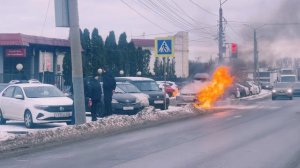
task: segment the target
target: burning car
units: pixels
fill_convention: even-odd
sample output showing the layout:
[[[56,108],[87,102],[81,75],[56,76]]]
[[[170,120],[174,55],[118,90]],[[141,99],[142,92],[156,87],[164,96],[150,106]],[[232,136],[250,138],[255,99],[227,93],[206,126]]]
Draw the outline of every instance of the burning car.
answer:
[[[196,73],[198,74],[194,75],[193,81],[187,84],[181,88],[178,96],[176,96],[176,99],[177,105],[184,105],[186,104],[195,102],[197,100],[196,96],[198,92],[208,84],[209,76],[207,73]]]

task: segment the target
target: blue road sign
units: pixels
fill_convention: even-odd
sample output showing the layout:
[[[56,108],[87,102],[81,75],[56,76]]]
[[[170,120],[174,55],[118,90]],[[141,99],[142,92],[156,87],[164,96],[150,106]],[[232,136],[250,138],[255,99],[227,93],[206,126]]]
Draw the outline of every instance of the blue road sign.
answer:
[[[169,57],[174,56],[174,47],[173,38],[159,38],[155,40],[155,53],[157,57]]]

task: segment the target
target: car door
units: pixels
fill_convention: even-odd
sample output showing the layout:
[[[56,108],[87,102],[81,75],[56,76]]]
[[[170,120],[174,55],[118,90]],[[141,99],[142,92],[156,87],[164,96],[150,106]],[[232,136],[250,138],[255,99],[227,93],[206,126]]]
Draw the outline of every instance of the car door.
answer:
[[[13,95],[13,99],[11,101],[11,106],[14,107],[11,112],[14,118],[18,120],[23,120],[24,116],[25,107],[25,103],[24,94],[21,88],[17,86],[16,85]]]
[[[2,111],[4,118],[9,119],[15,119],[13,114],[12,113],[12,109],[14,108],[11,104],[11,102],[13,98],[13,94],[14,92],[15,86],[10,86],[12,87],[9,87],[3,92],[1,96],[0,107]]]

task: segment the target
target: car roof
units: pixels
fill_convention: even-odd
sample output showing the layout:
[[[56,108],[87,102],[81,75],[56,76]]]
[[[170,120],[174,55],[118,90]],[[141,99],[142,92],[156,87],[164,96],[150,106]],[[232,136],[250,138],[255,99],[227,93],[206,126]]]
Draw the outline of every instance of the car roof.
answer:
[[[20,83],[18,84],[13,84],[10,86],[14,86],[27,87],[31,87],[46,86],[54,86],[50,84],[36,83]]]
[[[116,80],[123,80],[138,81],[154,81],[154,80],[150,78],[140,77],[116,77]]]

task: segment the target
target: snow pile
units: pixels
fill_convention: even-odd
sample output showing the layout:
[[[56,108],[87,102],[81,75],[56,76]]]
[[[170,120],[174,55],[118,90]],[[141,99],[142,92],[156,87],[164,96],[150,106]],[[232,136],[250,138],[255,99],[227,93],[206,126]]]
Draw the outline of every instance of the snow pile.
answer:
[[[105,118],[100,119],[96,122],[89,122],[81,125],[67,126],[42,130],[34,131],[24,135],[18,135],[11,139],[8,139],[5,141],[0,142],[0,153],[7,151],[16,150],[22,148],[29,148],[39,146],[46,144],[55,144],[68,141],[74,141],[91,137],[110,134],[136,128],[141,128],[150,125],[154,125],[158,123],[179,119],[187,117],[195,116],[199,114],[199,110],[195,111],[191,104],[184,107],[172,107],[168,110],[161,111],[159,110],[155,111],[155,109],[151,106],[147,107],[136,115],[129,116],[123,115],[115,115]]]
[[[12,134],[8,134],[10,133],[0,131],[0,141],[4,141],[9,140],[14,138],[14,135]]]

